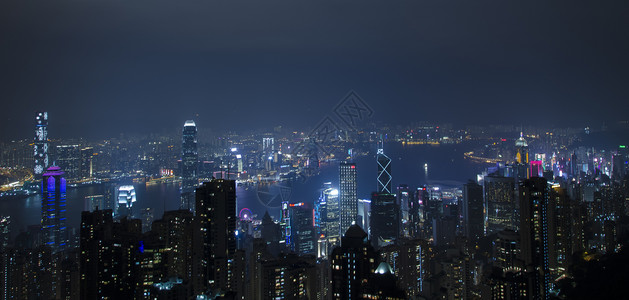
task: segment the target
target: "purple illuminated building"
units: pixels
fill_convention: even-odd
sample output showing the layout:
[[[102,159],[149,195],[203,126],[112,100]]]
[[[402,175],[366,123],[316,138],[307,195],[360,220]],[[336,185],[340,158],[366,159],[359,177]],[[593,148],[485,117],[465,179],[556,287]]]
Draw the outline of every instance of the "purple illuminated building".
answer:
[[[41,220],[42,240],[42,244],[51,247],[54,252],[63,251],[67,245],[68,241],[66,231],[66,179],[63,177],[64,173],[58,166],[52,166],[43,174],[42,187],[42,216]]]
[[[529,177],[543,177],[543,173],[544,169],[543,168],[542,161],[535,160],[530,162],[530,172]]]

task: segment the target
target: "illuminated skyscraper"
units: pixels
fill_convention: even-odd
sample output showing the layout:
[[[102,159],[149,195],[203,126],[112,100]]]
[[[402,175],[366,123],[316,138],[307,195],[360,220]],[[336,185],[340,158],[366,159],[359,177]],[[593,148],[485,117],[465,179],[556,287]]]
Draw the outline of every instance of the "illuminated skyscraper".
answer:
[[[410,237],[410,215],[411,201],[412,197],[410,188],[406,184],[402,184],[397,187],[397,203],[400,209],[399,215],[400,219],[400,237]]]
[[[131,210],[133,205],[136,201],[136,195],[134,187],[130,185],[119,186],[118,192],[117,211],[117,216],[122,217],[132,217],[132,212]]]
[[[377,176],[377,193],[384,193],[391,194],[392,192],[391,159],[384,154],[383,147],[383,143],[381,140],[378,145],[377,154],[378,175]]]
[[[324,236],[331,246],[336,246],[340,241],[340,218],[339,195],[338,189],[332,188],[331,183],[324,183],[324,188],[322,192],[318,203],[317,204],[317,210],[315,214],[317,219],[315,223],[319,227],[318,233]]]
[[[195,210],[195,189],[198,184],[198,176],[197,178],[198,164],[197,137],[197,128],[195,122],[191,120],[185,122],[183,130],[182,159],[182,179],[181,202],[180,208],[191,210],[194,214]]]
[[[356,220],[357,214],[357,177],[356,164],[344,162],[340,164],[339,188],[340,210],[340,228],[341,232],[345,232],[352,224]]]
[[[528,164],[529,162],[528,144],[526,140],[523,138],[523,134],[521,131],[519,139],[518,137],[515,144],[516,148],[516,163],[523,164]]]
[[[91,147],[87,147],[80,150],[81,155],[80,166],[80,177],[83,178],[91,178],[93,175],[93,163],[94,149]]]
[[[48,117],[47,112],[36,112],[36,132],[34,144],[34,174],[38,175],[42,174],[49,164],[48,151],[47,133]]]
[[[528,145],[527,141],[523,137],[522,131],[518,140],[517,139],[515,145],[516,147],[515,168],[515,172],[516,182],[521,180],[530,178],[529,169],[529,162],[530,164],[529,156]]]
[[[300,202],[301,203],[290,204],[289,206],[291,219],[291,234],[292,242],[290,246],[292,251],[300,255],[315,254],[316,243],[314,227],[313,210],[310,205]]]
[[[68,241],[66,231],[66,179],[63,177],[64,173],[58,166],[54,166],[47,169],[46,173],[43,174],[42,189],[42,216],[41,220],[42,240],[42,244],[51,247],[54,252],[63,251],[67,245]]]
[[[521,253],[524,264],[525,272],[529,281],[529,299],[550,299],[550,292],[551,278],[549,260],[548,209],[550,197],[549,190],[546,179],[537,177],[523,181],[520,185],[520,191],[519,198],[521,210],[521,223],[520,227],[521,243]]]

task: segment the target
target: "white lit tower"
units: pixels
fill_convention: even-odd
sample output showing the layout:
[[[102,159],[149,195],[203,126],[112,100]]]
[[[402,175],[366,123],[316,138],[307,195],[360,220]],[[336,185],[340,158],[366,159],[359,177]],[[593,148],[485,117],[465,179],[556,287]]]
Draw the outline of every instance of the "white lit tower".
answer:
[[[392,192],[391,160],[388,156],[384,154],[383,147],[383,142],[382,140],[378,143],[377,156],[378,173],[377,180],[377,192],[391,194]]]
[[[184,125],[182,137],[182,170],[181,174],[182,178],[181,201],[180,208],[189,210],[195,213],[195,190],[198,184],[198,179],[197,175],[198,165],[197,136],[197,128],[195,122],[191,120],[187,120]]]
[[[49,166],[48,150],[47,133],[48,117],[47,112],[36,112],[36,132],[34,144],[34,172],[35,176],[43,174],[45,169]]]
[[[136,193],[133,185],[124,185],[119,187],[118,191],[117,212],[117,216],[121,218],[126,217],[132,217],[132,208],[136,200]]]
[[[353,163],[344,162],[340,164],[339,188],[340,218],[340,232],[345,232],[355,222],[357,215],[357,175],[356,164]]]

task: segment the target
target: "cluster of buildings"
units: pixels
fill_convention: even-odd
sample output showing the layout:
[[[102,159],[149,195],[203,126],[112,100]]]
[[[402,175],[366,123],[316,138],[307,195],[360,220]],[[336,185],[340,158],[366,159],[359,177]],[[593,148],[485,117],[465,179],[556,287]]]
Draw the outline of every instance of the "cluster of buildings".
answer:
[[[178,174],[181,178],[181,202],[178,210],[166,211],[160,219],[154,219],[150,210],[135,211],[136,194],[132,185],[117,186],[115,201],[103,196],[89,198],[82,213],[79,233],[71,233],[66,225],[68,178],[86,178],[81,163],[73,164],[63,159],[58,149],[56,161],[65,163],[65,169],[48,162],[46,130],[47,114],[37,114],[37,136],[34,145],[34,173],[41,178],[41,223],[23,232],[11,243],[9,231],[10,217],[0,217],[0,300],[17,298],[58,299],[132,298],[143,299],[547,299],[565,297],[558,282],[572,278],[570,265],[623,250],[629,238],[629,155],[623,146],[610,152],[582,149],[554,151],[550,154],[530,153],[529,144],[522,133],[515,142],[513,159],[496,165],[462,186],[461,193],[453,196],[436,186],[393,185],[392,159],[387,156],[381,137],[376,152],[375,188],[369,199],[359,199],[357,189],[357,166],[350,155],[338,162],[338,179],[324,184],[318,199],[312,203],[281,202],[280,217],[275,221],[267,211],[261,220],[254,220],[247,208],[237,212],[236,182],[268,176],[278,179],[297,169],[305,171],[320,163],[318,155],[287,155],[273,137],[263,137],[261,149],[248,149],[246,143],[230,146],[217,170],[203,174],[198,145],[196,123],[187,120],[184,124]],[[246,174],[253,168],[260,171],[254,177]],[[252,157],[260,157],[263,164],[256,163]],[[290,167],[282,168],[290,159]]]

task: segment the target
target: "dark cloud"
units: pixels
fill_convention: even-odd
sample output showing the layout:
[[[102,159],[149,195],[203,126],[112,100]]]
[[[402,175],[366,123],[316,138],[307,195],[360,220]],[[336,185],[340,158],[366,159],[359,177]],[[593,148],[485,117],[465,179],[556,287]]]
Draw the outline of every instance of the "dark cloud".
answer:
[[[114,135],[123,131],[148,132],[180,127],[184,120],[198,114],[198,126],[219,128],[255,126],[292,125],[303,127],[316,124],[350,88],[356,90],[376,111],[376,118],[385,121],[410,121],[433,120],[478,123],[492,122],[574,124],[626,118],[627,99],[629,94],[629,30],[627,1],[524,1],[321,1],[75,1],[4,1],[0,3],[0,97],[4,105],[0,113],[3,137],[30,137],[33,111],[43,109],[51,112],[51,136]]]

